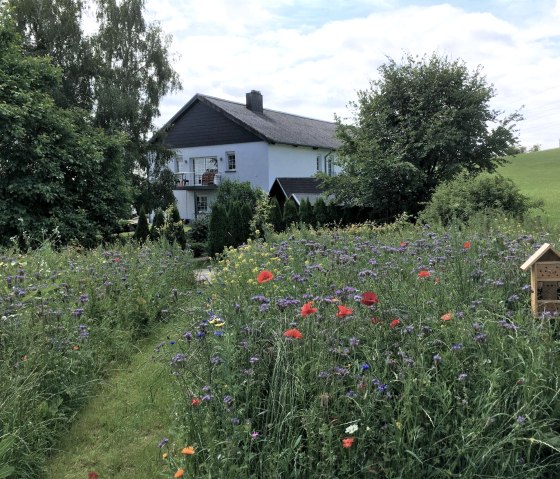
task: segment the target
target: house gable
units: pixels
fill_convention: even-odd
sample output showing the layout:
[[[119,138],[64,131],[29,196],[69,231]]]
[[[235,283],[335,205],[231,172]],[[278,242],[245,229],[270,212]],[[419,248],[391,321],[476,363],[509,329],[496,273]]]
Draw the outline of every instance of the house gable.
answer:
[[[195,97],[191,103],[174,119],[173,123],[169,125],[165,143],[169,148],[178,148],[252,142],[263,141],[258,136],[232,121],[221,112],[202,102]]]

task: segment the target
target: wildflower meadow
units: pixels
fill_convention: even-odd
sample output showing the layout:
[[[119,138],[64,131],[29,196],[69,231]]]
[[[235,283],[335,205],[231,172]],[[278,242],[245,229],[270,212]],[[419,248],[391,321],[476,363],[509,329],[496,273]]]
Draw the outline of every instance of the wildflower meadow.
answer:
[[[136,340],[142,337],[157,323],[172,318],[181,302],[193,287],[194,278],[189,255],[164,242],[144,247],[132,244],[112,249],[83,250],[78,248],[54,249],[48,244],[37,250],[24,254],[13,251],[0,252],[0,384],[0,478],[8,477],[21,479],[41,477],[46,458],[56,446],[57,438],[66,433],[77,412],[96,391],[100,382],[114,365],[123,365],[135,350]]]
[[[213,267],[214,276],[197,309],[181,322],[174,343],[161,354],[176,382],[175,426],[159,444],[161,461],[168,466],[167,477],[204,478],[446,478],[453,477],[554,478],[560,469],[559,345],[557,319],[548,313],[536,319],[530,311],[530,277],[518,267],[544,242],[556,242],[547,234],[528,234],[512,224],[486,230],[451,228],[443,232],[399,223],[382,229],[366,225],[339,230],[293,230],[268,242],[254,241],[237,249],[229,249]]]

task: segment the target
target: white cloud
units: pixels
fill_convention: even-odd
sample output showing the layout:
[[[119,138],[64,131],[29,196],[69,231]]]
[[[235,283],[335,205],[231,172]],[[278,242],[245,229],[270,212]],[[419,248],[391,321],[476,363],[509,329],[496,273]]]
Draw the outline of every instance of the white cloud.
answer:
[[[347,103],[355,99],[357,90],[367,88],[370,80],[377,78],[377,69],[389,57],[399,60],[405,52],[422,55],[435,52],[465,61],[472,71],[480,64],[488,81],[496,87],[495,106],[510,113],[525,104],[526,121],[520,125],[523,144],[530,145],[538,143],[547,148],[559,146],[560,128],[560,90],[556,86],[560,73],[560,39],[557,35],[557,17],[560,13],[560,0],[537,22],[522,24],[509,22],[487,12],[471,12],[446,4],[423,7],[414,6],[394,7],[394,2],[365,0],[359,4],[362,16],[348,19],[348,10],[337,15],[336,8],[354,8],[359,3],[341,0],[330,3],[321,17],[302,25],[294,24],[287,14],[306,16],[304,9],[318,6],[320,2],[281,0],[271,3],[255,0],[228,1],[224,0],[153,0],[147,4],[151,17],[161,20],[163,30],[174,35],[173,49],[182,55],[175,67],[182,77],[184,92],[166,98],[162,105],[161,125],[197,92],[243,102],[246,91],[257,89],[263,93],[266,107],[332,121],[334,113],[347,117]]]

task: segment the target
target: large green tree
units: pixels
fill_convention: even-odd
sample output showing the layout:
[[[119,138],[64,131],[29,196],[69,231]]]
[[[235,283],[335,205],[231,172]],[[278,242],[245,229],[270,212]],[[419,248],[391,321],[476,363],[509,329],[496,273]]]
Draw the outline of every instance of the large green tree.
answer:
[[[170,37],[164,35],[158,22],[148,23],[144,16],[145,0],[8,0],[6,4],[13,11],[25,50],[31,55],[40,56],[49,55],[62,71],[62,81],[54,90],[53,94],[59,106],[78,106],[89,111],[93,118],[94,124],[111,133],[118,132],[124,134],[128,142],[125,152],[125,161],[135,193],[134,203],[138,210],[143,207],[148,211],[166,207],[174,201],[171,192],[174,180],[162,166],[169,160],[169,153],[161,152],[161,146],[149,141],[154,129],[154,119],[159,116],[159,102],[164,95],[181,88],[178,76],[171,64]],[[82,26],[86,10],[90,8],[97,22],[90,35],[84,33]]]
[[[94,126],[88,112],[78,108],[64,109],[56,105],[52,93],[61,83],[61,71],[46,57],[36,57],[25,54],[11,17],[5,12],[0,12],[0,242],[6,243],[9,238],[27,233],[36,240],[57,230],[61,241],[77,240],[83,244],[94,244],[117,229],[119,219],[129,214],[131,197],[124,165],[125,138],[118,134],[111,135]]]
[[[464,62],[433,54],[419,58],[408,55],[399,63],[391,59],[379,68],[380,79],[370,82],[369,89],[359,91],[357,101],[351,103],[352,121],[346,124],[337,118],[337,133],[342,142],[337,161],[344,171],[336,177],[323,177],[327,194],[333,194],[339,204],[369,207],[375,219],[388,221],[403,212],[416,214],[430,197],[438,184],[463,172],[494,171],[508,151],[516,142],[515,122],[521,118],[518,113],[504,115],[489,105],[496,92],[482,74],[480,67],[470,72]]]
[[[95,67],[93,46],[90,39],[83,34],[82,25],[83,14],[87,6],[87,0],[8,0],[4,3],[9,6],[16,22],[17,28],[22,37],[22,44],[25,51],[29,54],[35,56],[51,56],[54,65],[60,67],[62,81],[53,87],[53,96],[60,107],[77,106],[90,111],[93,107],[93,79],[97,72]]]

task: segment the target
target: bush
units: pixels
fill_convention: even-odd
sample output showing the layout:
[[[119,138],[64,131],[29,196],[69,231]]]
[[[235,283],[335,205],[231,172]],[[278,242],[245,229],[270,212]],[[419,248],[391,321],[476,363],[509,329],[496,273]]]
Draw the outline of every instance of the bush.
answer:
[[[190,224],[190,229],[187,233],[187,240],[192,243],[205,243],[208,239],[208,232],[209,222],[210,216],[206,214],[200,216],[194,220]]]
[[[206,242],[192,242],[188,245],[192,253],[193,257],[197,258],[200,257],[205,256],[207,253],[208,246]]]
[[[508,217],[520,220],[524,218],[530,209],[542,207],[542,201],[532,200],[521,193],[519,189],[512,180],[499,175],[482,174],[474,177],[462,175],[455,179],[441,185],[437,188],[430,201],[418,218],[423,222],[440,224],[444,226],[455,220],[465,223],[482,211],[491,211],[501,213]]]
[[[243,182],[225,181],[219,186],[217,196],[212,208],[212,213],[217,206],[224,210],[224,219],[223,224],[213,220],[213,214],[211,214],[211,219],[209,225],[209,248],[210,254],[220,253],[224,246],[231,246],[236,247],[246,242],[250,235],[253,212],[256,211],[258,201],[261,195],[261,190],[252,187],[249,182]],[[216,232],[213,228],[217,228]]]

